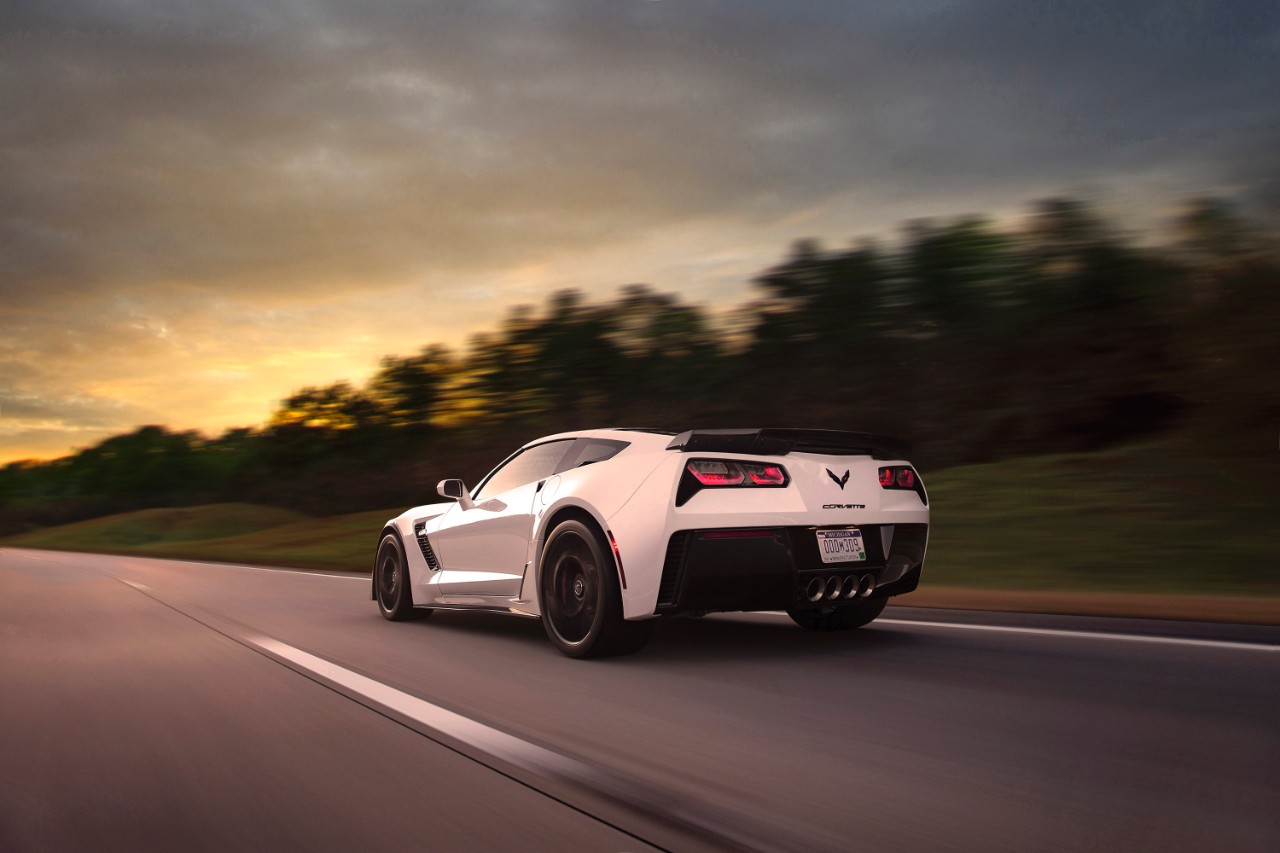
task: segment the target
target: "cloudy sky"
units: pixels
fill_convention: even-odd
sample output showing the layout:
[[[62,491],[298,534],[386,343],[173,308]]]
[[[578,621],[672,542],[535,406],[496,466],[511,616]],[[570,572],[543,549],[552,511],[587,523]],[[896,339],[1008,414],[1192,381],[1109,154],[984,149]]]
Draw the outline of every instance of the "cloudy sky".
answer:
[[[366,379],[382,354],[412,352],[430,341],[460,345],[519,303],[540,303],[554,289],[573,285],[605,298],[627,283],[646,282],[712,308],[746,299],[750,277],[806,235],[837,245],[913,217],[978,212],[1013,216],[1033,199],[1061,191],[1093,193],[1118,213],[1157,223],[1191,194],[1223,193],[1271,216],[1280,210],[1280,6],[1273,2],[881,0],[514,0],[314,2],[310,0],[6,0],[0,10],[0,460],[55,456],[147,422],[212,431],[264,421],[282,397],[302,385]]]

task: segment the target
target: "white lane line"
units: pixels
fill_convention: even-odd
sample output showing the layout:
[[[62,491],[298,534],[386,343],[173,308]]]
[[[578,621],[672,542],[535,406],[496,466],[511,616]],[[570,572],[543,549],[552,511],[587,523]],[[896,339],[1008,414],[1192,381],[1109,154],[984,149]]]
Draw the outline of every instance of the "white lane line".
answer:
[[[247,635],[246,640],[267,651],[386,708],[436,731],[524,769],[544,773],[551,770],[567,775],[576,775],[577,763],[560,755],[354,672],[291,646],[266,637]]]
[[[544,779],[556,779],[638,813],[681,835],[691,832],[705,843],[709,838],[717,848],[738,846],[747,849],[803,849],[796,836],[776,833],[774,826],[758,824],[748,816],[724,813],[712,805],[662,791],[640,780],[626,777],[536,745],[433,704],[291,646],[266,637],[249,635],[244,640],[372,703],[407,718],[428,729]],[[592,813],[535,785],[531,786],[591,817]],[[605,823],[639,840],[645,840],[638,834],[609,820]]]
[[[1243,650],[1266,651],[1273,652],[1279,650],[1280,646],[1269,644],[1208,640],[1148,635],[1003,626],[883,618],[876,620],[874,624],[889,624],[937,628],[1025,634],[1058,637],[1107,640]]]
[[[298,576],[317,576],[351,580],[358,580],[366,583],[370,582],[370,577],[356,573],[348,573],[342,574],[302,569],[287,569],[241,564],[234,564],[214,562],[200,564],[219,567],[234,568],[280,573]]]
[[[136,589],[144,591],[148,591],[150,588],[143,584],[128,580],[123,580],[122,578],[122,582]]]

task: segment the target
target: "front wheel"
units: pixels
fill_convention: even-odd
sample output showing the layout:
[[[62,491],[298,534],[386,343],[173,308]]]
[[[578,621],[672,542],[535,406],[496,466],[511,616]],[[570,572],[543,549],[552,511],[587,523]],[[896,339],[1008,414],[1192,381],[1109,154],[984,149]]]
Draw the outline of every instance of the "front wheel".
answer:
[[[555,527],[548,538],[541,563],[539,584],[543,626],[551,642],[566,655],[579,658],[611,656],[629,654],[639,650],[648,642],[654,629],[654,620],[634,622],[623,619],[620,589],[614,562],[604,547],[602,535],[579,520],[566,520]]]
[[[374,580],[375,595],[381,615],[390,621],[404,621],[429,615],[431,611],[414,610],[410,589],[407,565],[399,539],[395,534],[387,533],[380,542],[374,568]]]
[[[881,614],[887,605],[888,597],[861,600],[830,608],[814,608],[787,610],[788,615],[795,623],[808,630],[825,632],[851,629],[861,627],[871,622]]]

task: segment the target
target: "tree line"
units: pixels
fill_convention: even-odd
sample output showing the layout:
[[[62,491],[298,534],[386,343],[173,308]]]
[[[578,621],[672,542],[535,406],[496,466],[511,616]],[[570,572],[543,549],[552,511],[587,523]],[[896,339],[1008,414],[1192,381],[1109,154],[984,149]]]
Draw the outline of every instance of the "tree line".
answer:
[[[1280,268],[1269,233],[1222,200],[1204,199],[1187,206],[1164,242],[1149,245],[1080,199],[1056,198],[1038,202],[1023,220],[1005,225],[977,216],[910,222],[891,243],[866,240],[838,249],[804,239],[754,279],[754,299],[733,306],[698,306],[641,284],[625,287],[612,299],[592,302],[575,290],[556,292],[541,307],[513,306],[499,326],[477,335],[461,351],[430,343],[413,355],[387,355],[368,383],[304,387],[284,399],[267,423],[211,437],[151,424],[53,461],[11,463],[0,470],[0,532],[139,508],[248,500],[323,514],[411,504],[434,498],[434,481],[456,475],[472,483],[506,452],[537,435],[590,426],[690,427],[787,425],[886,432],[912,441],[915,461],[926,469],[1020,455],[1094,448],[1178,429],[1195,433],[1194,444],[1274,442],[1280,423],[1278,323]]]

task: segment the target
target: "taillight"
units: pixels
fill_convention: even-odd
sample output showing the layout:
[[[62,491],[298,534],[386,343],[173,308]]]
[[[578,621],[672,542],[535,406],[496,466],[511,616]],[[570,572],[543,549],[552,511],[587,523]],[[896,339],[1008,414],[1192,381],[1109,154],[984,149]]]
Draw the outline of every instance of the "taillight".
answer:
[[[782,486],[786,484],[786,474],[780,466],[754,463],[744,463],[740,465],[755,486]]]
[[[878,476],[880,485],[885,489],[915,491],[927,507],[928,503],[927,495],[922,483],[913,468],[908,466],[879,467]]]
[[[694,459],[687,462],[677,491],[676,505],[681,506],[702,488],[775,487],[785,487],[789,482],[789,476],[782,466],[765,462],[716,459]]]
[[[693,460],[688,465],[688,471],[704,486],[716,487],[742,485],[747,477],[741,466],[734,463],[728,463],[716,460]]]

